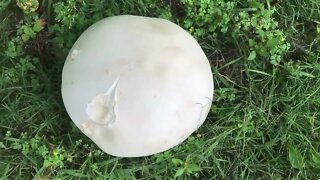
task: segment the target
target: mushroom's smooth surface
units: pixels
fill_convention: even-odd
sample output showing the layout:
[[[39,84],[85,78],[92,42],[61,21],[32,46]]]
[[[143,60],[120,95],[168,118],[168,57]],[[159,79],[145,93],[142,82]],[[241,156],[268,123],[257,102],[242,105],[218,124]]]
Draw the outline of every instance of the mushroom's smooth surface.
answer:
[[[145,156],[164,151],[177,145],[182,142],[203,124],[210,109],[213,93],[213,78],[209,62],[196,40],[182,28],[166,20],[146,17],[124,15],[104,19],[89,27],[79,38],[71,49],[64,66],[62,77],[62,93],[64,104],[69,115],[78,128],[101,148],[105,152],[114,156],[127,157],[134,157]]]

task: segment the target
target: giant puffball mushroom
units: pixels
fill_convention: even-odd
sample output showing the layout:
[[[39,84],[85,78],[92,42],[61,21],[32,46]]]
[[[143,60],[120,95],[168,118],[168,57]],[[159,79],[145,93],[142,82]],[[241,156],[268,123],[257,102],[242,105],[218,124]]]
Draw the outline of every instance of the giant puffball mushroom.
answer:
[[[137,157],[150,155],[164,151],[177,145],[186,139],[203,124],[210,109],[213,93],[213,78],[209,62],[196,40],[187,32],[175,24],[163,19],[127,15],[105,18],[92,25],[82,34],[71,49],[64,65],[62,76],[62,96],[67,112],[77,127],[106,153],[121,157]]]

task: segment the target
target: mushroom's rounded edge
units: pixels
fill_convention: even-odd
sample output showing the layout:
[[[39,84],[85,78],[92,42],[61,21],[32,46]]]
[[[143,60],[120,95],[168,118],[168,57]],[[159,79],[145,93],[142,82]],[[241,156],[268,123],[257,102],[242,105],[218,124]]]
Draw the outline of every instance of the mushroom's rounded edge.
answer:
[[[108,121],[106,117],[106,114],[98,112],[94,112],[91,107],[96,107],[97,103],[99,104],[99,98],[95,102],[93,98],[92,100],[87,102],[87,113],[85,109],[81,116],[96,119],[92,122],[88,122],[76,119],[71,117],[68,107],[66,109],[69,115],[73,121],[83,133],[89,137],[95,144],[105,152],[113,156],[122,157],[141,157],[148,156],[159,153],[163,152],[169,149],[179,145],[183,142],[203,124],[210,110],[212,104],[212,100],[214,92],[214,87],[213,76],[210,64],[207,58],[206,59],[211,72],[210,81],[212,81],[211,92],[211,97],[206,97],[208,101],[207,104],[205,102],[201,102],[203,109],[199,116],[200,120],[198,126],[191,132],[186,135],[185,138],[181,139],[181,142],[175,145],[168,147],[164,147],[155,151],[143,152],[123,153],[119,153],[112,151],[106,146],[101,144],[101,142],[96,142],[97,138],[102,141],[104,137],[98,137],[104,134],[100,133],[108,128],[103,127]],[[66,61],[63,69],[62,76],[66,75],[66,71],[65,66],[70,66],[71,61],[76,61],[79,56],[83,53],[82,49],[78,47],[78,43],[79,39],[78,39],[73,47],[70,51]],[[145,17],[126,15],[121,15],[123,16],[118,16],[106,18],[99,21],[95,24],[89,27],[85,32],[86,33],[92,30],[93,26],[102,22],[114,20],[118,18],[124,17],[129,18],[134,17],[145,18],[149,17]],[[65,97],[68,95],[64,93],[64,88],[70,88],[71,86],[70,84],[66,84],[66,80],[62,79],[61,90],[63,102],[66,104]],[[160,20],[171,23],[180,28],[190,35],[192,37],[189,33],[180,27],[173,23],[164,19]],[[92,116],[88,115],[88,112],[93,113]],[[205,57],[205,55],[199,44],[198,45],[202,51]],[[104,120],[106,121],[101,121],[100,115]],[[193,37],[193,39],[197,44],[197,42]],[[156,18],[149,18],[152,19],[158,19]],[[92,132],[93,129],[96,132]],[[90,108],[92,109],[88,108],[88,104]]]

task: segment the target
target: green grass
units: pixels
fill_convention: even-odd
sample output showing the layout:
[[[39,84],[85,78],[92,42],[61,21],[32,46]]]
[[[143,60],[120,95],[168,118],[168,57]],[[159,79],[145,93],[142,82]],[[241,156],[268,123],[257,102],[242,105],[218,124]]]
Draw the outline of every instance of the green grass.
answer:
[[[34,11],[28,7],[22,11],[22,1],[5,0],[0,3],[0,179],[146,179],[320,179],[320,2],[313,0],[294,1],[248,0],[243,1],[207,0],[200,1],[190,0],[172,0],[168,1],[156,0],[101,0],[41,1]],[[166,152],[143,158],[119,158],[106,155],[75,127],[65,111],[60,94],[61,72],[66,55],[76,39],[88,26],[102,18],[120,14],[130,14],[166,18],[178,24],[190,32],[198,40],[211,62],[215,80],[215,94],[212,109],[204,125],[184,143]]]

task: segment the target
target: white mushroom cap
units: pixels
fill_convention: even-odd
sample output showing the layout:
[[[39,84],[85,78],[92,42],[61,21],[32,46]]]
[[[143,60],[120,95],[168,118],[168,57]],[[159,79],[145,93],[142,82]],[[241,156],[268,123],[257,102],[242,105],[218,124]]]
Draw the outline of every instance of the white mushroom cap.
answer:
[[[64,103],[69,115],[78,128],[105,152],[114,156],[127,157],[134,157],[145,156],[164,151],[177,145],[182,142],[196,130],[205,120],[210,108],[213,94],[213,78],[209,62],[196,40],[182,28],[166,20],[154,18],[124,15],[107,18],[100,21],[91,26],[81,35],[72,48],[63,68],[62,81],[62,94]]]

